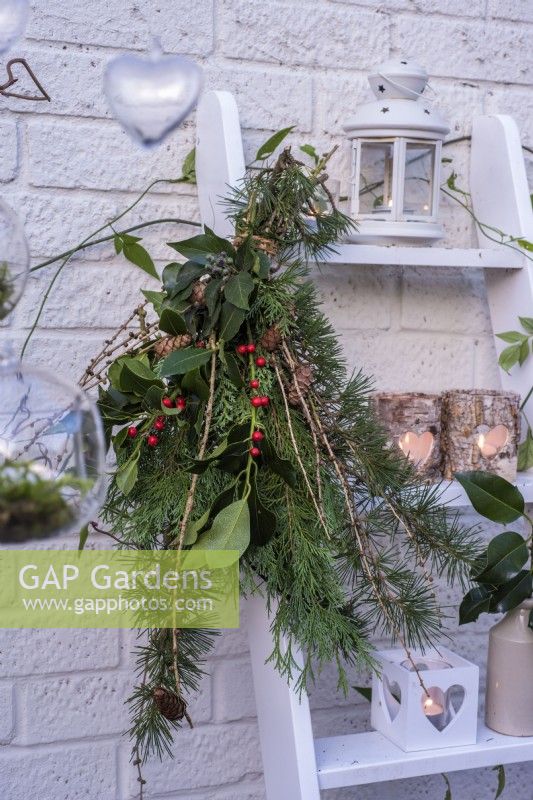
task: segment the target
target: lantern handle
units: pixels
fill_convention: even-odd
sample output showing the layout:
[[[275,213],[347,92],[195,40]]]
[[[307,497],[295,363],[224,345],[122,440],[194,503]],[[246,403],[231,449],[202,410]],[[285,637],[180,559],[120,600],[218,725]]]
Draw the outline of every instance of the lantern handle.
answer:
[[[402,84],[395,81],[388,75],[384,73],[378,72],[379,77],[383,80],[391,84],[395,88],[412,95],[413,99],[417,100],[422,97],[424,91],[429,90],[430,94],[435,98],[436,93],[433,89],[429,83],[426,83],[422,92],[417,92]],[[432,102],[431,97],[428,102]]]

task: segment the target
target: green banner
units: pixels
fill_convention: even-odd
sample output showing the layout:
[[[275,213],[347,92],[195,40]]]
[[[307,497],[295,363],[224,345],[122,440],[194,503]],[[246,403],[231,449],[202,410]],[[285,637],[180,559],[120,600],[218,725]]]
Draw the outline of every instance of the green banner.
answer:
[[[239,626],[239,564],[237,551],[161,551],[127,550],[99,551],[1,550],[0,555],[0,628],[235,628]]]

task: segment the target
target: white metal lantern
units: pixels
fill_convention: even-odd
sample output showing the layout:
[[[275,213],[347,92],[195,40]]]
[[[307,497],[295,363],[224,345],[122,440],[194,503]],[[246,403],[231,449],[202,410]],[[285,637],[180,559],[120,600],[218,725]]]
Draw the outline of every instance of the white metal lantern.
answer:
[[[355,242],[386,243],[424,243],[443,237],[443,230],[438,221],[438,214],[442,143],[449,129],[444,119],[422,96],[428,82],[428,74],[422,66],[407,60],[392,60],[381,65],[368,79],[377,100],[359,106],[354,117],[343,127],[352,141],[351,214],[359,228],[348,237]]]
[[[373,675],[371,715],[371,726],[406,751],[414,751],[474,744],[477,739],[477,723],[479,672],[478,667],[445,648],[412,655],[412,661],[407,660],[405,652],[400,649],[379,651],[375,654],[381,666],[381,675]]]

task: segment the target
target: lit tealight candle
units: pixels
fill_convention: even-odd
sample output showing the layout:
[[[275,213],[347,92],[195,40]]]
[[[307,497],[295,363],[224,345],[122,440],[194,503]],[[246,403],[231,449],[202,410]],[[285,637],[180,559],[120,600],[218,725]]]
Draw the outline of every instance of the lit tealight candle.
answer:
[[[431,697],[427,697],[424,703],[424,712],[426,716],[436,716],[443,713],[444,710],[442,705],[434,701]]]

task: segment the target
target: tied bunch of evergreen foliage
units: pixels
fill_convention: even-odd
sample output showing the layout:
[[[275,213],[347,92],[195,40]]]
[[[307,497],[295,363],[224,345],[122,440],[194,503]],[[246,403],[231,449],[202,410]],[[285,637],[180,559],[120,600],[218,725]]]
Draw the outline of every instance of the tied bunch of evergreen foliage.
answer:
[[[280,672],[303,688],[323,664],[338,663],[340,688],[347,689],[345,664],[374,668],[371,637],[391,636],[409,651],[435,641],[445,618],[433,581],[439,575],[449,582],[466,577],[477,552],[477,541],[439,501],[439,488],[423,484],[402,454],[387,448],[387,437],[372,414],[369,398],[371,383],[361,372],[348,377],[340,345],[319,304],[306,264],[334,246],[353,224],[335,206],[326,184],[327,158],[305,145],[305,165],[287,148],[271,163],[269,159],[288,130],[274,136],[260,150],[254,166],[226,202],[236,229],[233,240],[222,239],[207,227],[200,235],[170,245],[183,259],[164,268],[161,292],[143,292],[157,314],[157,323],[137,348],[117,358],[107,371],[107,383],[100,390],[99,406],[117,459],[117,469],[105,503],[104,520],[123,546],[155,549],[226,548],[240,551],[244,593],[259,588],[274,608],[272,661]],[[153,700],[171,692],[180,699],[196,691],[215,633],[197,630],[151,630],[139,651],[139,684],[131,697],[133,741],[138,764],[153,753],[170,752],[173,729],[189,718],[183,703],[181,719],[168,719]],[[296,646],[304,651],[303,670],[296,670],[292,654]]]

